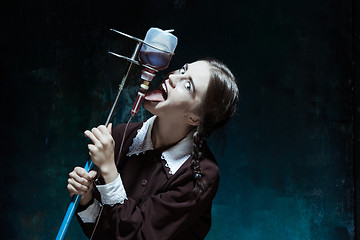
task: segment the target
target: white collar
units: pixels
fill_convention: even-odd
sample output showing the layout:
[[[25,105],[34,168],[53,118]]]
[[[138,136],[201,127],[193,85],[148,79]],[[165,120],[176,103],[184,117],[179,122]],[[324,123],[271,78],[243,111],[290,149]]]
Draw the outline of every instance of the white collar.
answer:
[[[190,132],[187,136],[175,145],[171,147],[163,152],[161,158],[167,162],[166,166],[170,168],[170,174],[175,174],[176,172],[182,165],[191,155],[192,149],[193,139],[192,141],[193,132]],[[135,137],[127,155],[127,156],[131,156],[131,155],[143,153],[149,150],[153,150],[153,144],[151,138],[151,132],[156,116],[153,116],[145,122],[141,128],[137,132],[136,138]]]

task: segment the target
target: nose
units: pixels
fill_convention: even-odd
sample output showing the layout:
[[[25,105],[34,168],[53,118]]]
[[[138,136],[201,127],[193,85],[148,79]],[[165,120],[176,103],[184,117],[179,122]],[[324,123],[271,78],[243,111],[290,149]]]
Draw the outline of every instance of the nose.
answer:
[[[175,74],[170,74],[168,78],[169,80],[169,85],[173,88],[177,87],[176,86],[177,80],[177,78]]]

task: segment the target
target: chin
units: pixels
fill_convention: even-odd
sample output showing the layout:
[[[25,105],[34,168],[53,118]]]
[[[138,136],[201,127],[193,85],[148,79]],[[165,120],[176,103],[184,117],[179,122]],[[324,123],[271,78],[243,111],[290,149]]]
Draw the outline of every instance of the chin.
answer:
[[[143,104],[143,107],[148,111],[154,115],[156,115],[155,112],[155,108],[158,102],[154,102],[146,100],[145,100]]]

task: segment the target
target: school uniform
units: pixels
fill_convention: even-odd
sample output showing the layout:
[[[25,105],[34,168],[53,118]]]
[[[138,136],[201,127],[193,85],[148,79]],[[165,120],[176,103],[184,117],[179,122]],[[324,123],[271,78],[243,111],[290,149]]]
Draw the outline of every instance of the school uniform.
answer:
[[[120,124],[113,129],[113,137],[115,141],[115,161],[119,174],[116,180],[106,185],[101,178],[96,180],[94,189],[95,199],[86,206],[79,206],[77,213],[78,220],[85,234],[90,237],[102,206],[103,208],[98,225],[95,231],[93,239],[116,239],[120,240],[131,239],[151,239],[155,240],[172,239],[190,240],[195,239],[204,239],[211,226],[211,211],[212,201],[215,196],[219,183],[219,170],[216,162],[209,149],[205,146],[203,152],[203,158],[200,162],[202,177],[209,186],[204,194],[200,196],[199,200],[192,200],[188,197],[194,187],[194,175],[191,169],[191,155],[193,143],[192,132],[176,144],[165,149],[153,149],[151,138],[151,131],[156,115],[145,122],[131,123],[126,130],[122,152],[120,153],[120,147],[124,132],[125,124]]]

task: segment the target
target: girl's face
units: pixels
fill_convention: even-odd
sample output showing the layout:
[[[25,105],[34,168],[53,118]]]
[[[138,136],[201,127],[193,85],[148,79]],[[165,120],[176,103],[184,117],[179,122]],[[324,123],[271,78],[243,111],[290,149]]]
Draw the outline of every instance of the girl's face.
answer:
[[[200,119],[200,106],[205,96],[210,79],[210,65],[205,61],[198,61],[190,64],[186,64],[180,69],[169,74],[167,79],[165,79],[158,90],[152,91],[146,95],[144,104],[145,108],[153,114],[159,117],[175,121],[185,121],[191,125],[197,125]]]

